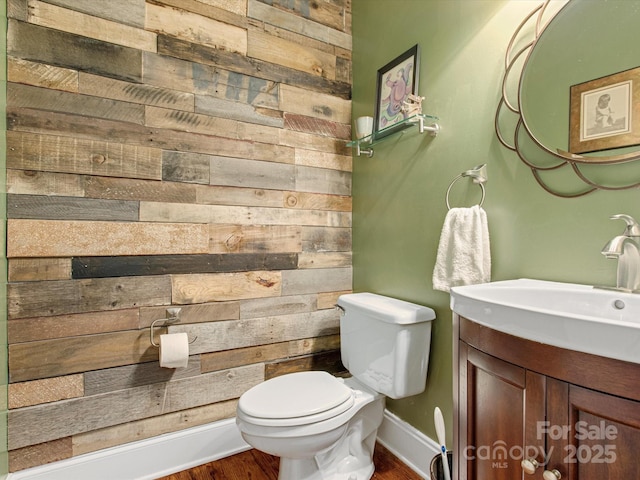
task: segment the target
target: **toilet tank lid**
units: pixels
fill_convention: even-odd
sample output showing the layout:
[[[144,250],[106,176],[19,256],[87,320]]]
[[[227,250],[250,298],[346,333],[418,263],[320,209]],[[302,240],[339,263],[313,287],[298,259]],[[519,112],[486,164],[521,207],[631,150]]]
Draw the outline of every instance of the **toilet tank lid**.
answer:
[[[338,305],[348,312],[352,310],[357,311],[369,315],[385,322],[399,324],[410,324],[430,321],[435,319],[435,314],[434,309],[409,302],[377,294],[366,292],[341,295],[338,299]]]

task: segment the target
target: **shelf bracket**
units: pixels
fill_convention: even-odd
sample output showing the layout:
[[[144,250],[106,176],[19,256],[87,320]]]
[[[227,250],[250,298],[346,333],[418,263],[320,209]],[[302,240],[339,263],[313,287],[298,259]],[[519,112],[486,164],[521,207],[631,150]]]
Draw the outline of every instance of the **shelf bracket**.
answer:
[[[356,152],[357,156],[365,155],[369,158],[373,157],[374,153],[374,152],[373,148],[361,148],[359,141],[356,145]]]
[[[423,134],[425,131],[429,132],[429,135],[434,137],[437,136],[440,130],[440,127],[438,123],[434,123],[428,126],[425,126],[424,119],[425,121],[424,117],[420,117],[418,118],[419,122],[419,133]]]

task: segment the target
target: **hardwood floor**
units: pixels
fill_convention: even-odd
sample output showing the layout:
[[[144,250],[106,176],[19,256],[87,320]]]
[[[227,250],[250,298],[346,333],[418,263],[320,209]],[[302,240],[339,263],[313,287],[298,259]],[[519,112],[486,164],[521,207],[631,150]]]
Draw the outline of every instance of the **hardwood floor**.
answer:
[[[245,452],[165,477],[157,480],[277,480],[278,472],[278,458],[256,450],[250,450]],[[385,448],[377,443],[374,454],[374,462],[377,468],[371,480],[422,480],[422,478],[399,460]]]

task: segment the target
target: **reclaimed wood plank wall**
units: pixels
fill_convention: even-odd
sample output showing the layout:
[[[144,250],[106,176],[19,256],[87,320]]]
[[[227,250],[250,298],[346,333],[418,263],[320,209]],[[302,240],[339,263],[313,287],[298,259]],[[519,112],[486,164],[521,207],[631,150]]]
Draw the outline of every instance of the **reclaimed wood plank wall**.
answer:
[[[9,426],[10,470],[14,471],[233,416],[238,395],[264,379],[287,372],[314,368],[340,372],[337,296],[351,290],[351,154],[344,144],[350,137],[351,99],[351,0],[8,0],[8,236]],[[169,328],[195,337],[187,369],[160,369],[157,351],[149,342],[149,325],[171,306],[180,306],[182,323]]]

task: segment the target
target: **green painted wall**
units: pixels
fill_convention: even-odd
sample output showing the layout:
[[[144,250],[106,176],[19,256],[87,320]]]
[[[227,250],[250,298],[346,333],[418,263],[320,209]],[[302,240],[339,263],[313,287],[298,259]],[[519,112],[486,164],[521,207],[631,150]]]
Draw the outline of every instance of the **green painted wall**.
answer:
[[[427,389],[422,395],[388,403],[389,409],[434,439],[433,408],[440,405],[446,418],[450,447],[452,427],[452,320],[448,294],[432,290],[431,278],[442,224],[446,214],[445,195],[448,185],[460,173],[480,163],[487,163],[489,179],[484,207],[489,218],[494,280],[526,277],[590,284],[614,284],[616,264],[599,254],[601,247],[624,226],[607,218],[613,213],[627,213],[640,219],[640,193],[636,190],[620,192],[600,192],[578,199],[562,199],[551,195],[538,186],[528,168],[514,154],[501,146],[494,132],[494,113],[499,100],[505,49],[515,28],[537,2],[496,0],[353,0],[353,117],[372,115],[377,69],[418,42],[421,46],[420,93],[426,97],[424,111],[439,116],[443,131],[436,138],[412,134],[394,138],[377,147],[373,158],[354,158],[353,198],[354,202],[354,289],[389,295],[433,307],[437,314],[433,332]],[[469,206],[478,202],[481,190],[470,182],[459,181],[451,192],[451,206]]]

